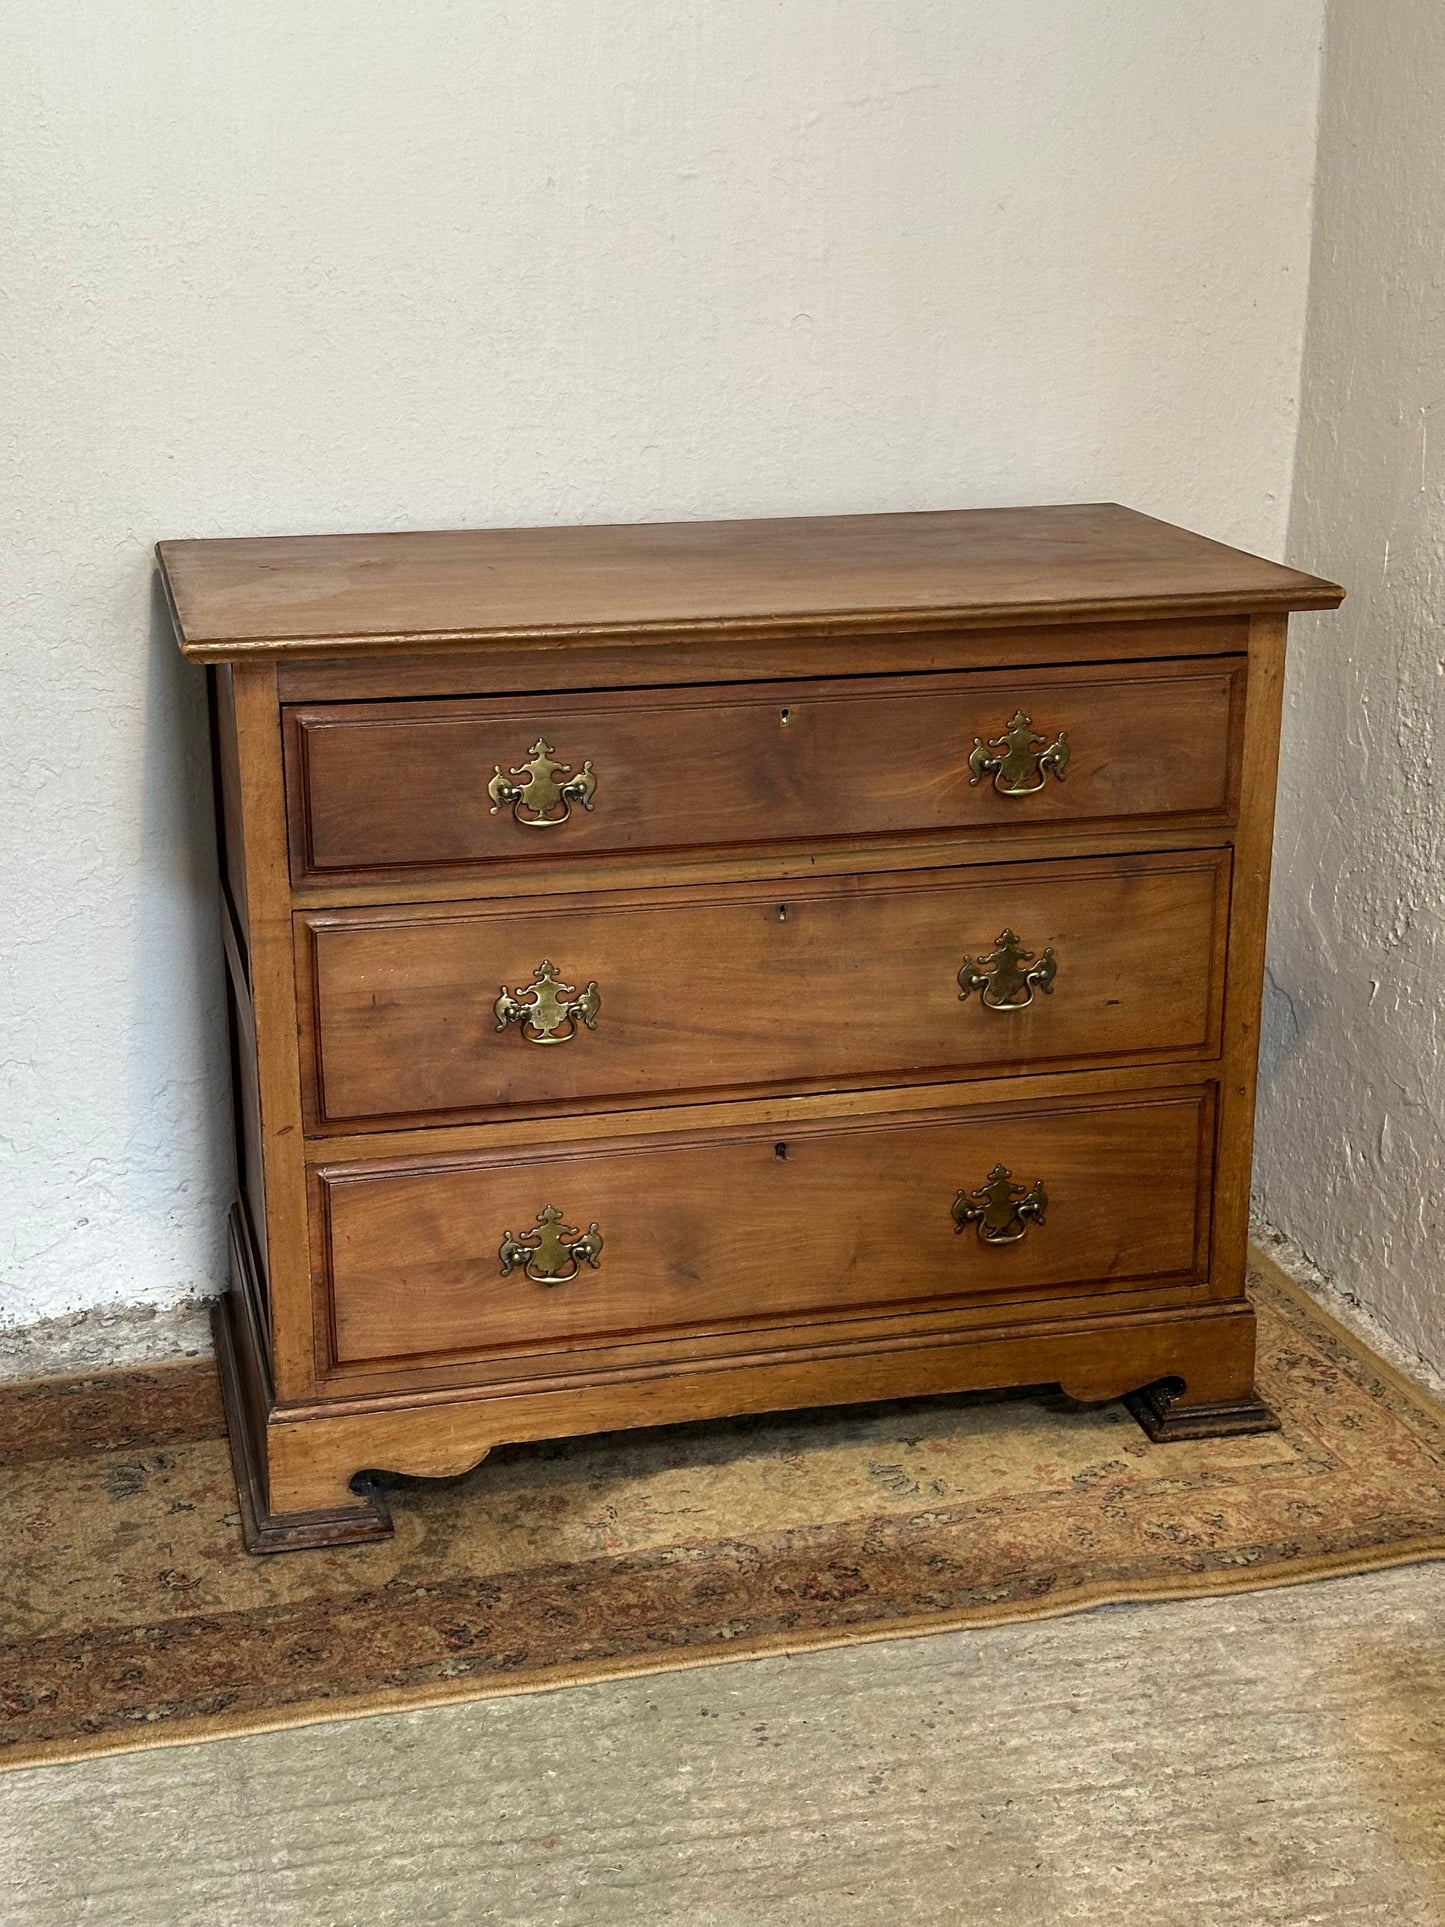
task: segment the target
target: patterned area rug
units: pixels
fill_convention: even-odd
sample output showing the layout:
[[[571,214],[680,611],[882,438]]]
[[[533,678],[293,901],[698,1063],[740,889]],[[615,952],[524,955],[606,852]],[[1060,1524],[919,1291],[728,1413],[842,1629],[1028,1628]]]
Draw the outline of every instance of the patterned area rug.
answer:
[[[391,1543],[262,1559],[244,1555],[213,1373],[198,1364],[12,1387],[0,1395],[0,1433],[9,1466],[0,1513],[0,1765],[30,1764],[778,1652],[1068,1612],[1100,1603],[1220,1593],[1445,1556],[1445,1416],[1271,1268],[1252,1279],[1260,1317],[1260,1388],[1284,1421],[1278,1435],[1152,1446],[1120,1405],[1076,1407],[1056,1394],[943,1398],[697,1425],[498,1451],[471,1475],[445,1482],[387,1479],[397,1533]]]

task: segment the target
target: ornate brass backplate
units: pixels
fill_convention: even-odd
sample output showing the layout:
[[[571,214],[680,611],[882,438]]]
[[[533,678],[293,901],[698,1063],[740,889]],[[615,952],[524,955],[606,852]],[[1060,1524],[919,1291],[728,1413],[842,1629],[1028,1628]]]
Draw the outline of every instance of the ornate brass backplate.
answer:
[[[526,827],[558,826],[569,819],[573,802],[590,811],[597,783],[590,759],[584,763],[580,772],[572,775],[570,766],[553,760],[551,745],[540,739],[532,746],[531,759],[504,776],[500,766],[494,766],[494,775],[488,784],[492,815],[509,805],[516,821]],[[520,784],[510,779],[524,776],[526,781]]]
[[[1030,717],[1017,710],[1001,736],[986,743],[976,735],[969,759],[970,785],[975,786],[991,773],[996,791],[1006,796],[1023,796],[1033,794],[1044,788],[1047,775],[1051,772],[1062,782],[1071,753],[1066,731],[1061,730],[1051,744],[1046,737],[1033,734]]]
[[[1012,1182],[1009,1169],[1000,1164],[994,1167],[984,1184],[971,1192],[959,1191],[952,1209],[956,1232],[961,1232],[968,1224],[975,1224],[980,1241],[992,1245],[1010,1245],[1023,1240],[1031,1223],[1044,1224],[1048,1200],[1043,1184],[1038,1180],[1030,1189]]]
[[[1006,928],[997,940],[993,951],[965,962],[959,971],[960,1001],[965,1001],[976,990],[985,1008],[1004,1012],[1026,1008],[1032,1003],[1035,989],[1051,996],[1058,966],[1052,946],[1046,947],[1036,961],[1034,952],[1025,948],[1012,930]]]
[[[510,993],[504,984],[493,1008],[499,1033],[512,1024],[519,1024],[521,1036],[530,1043],[544,1046],[565,1043],[575,1035],[580,1024],[593,1031],[601,1000],[595,980],[578,994],[570,985],[561,983],[555,965],[545,960],[533,971],[533,983]]]
[[[549,1202],[537,1216],[538,1229],[516,1238],[510,1230],[505,1231],[499,1250],[501,1276],[508,1276],[519,1264],[527,1277],[546,1286],[562,1285],[576,1278],[583,1262],[598,1270],[603,1241],[597,1222],[592,1222],[585,1234],[562,1224],[562,1212]]]

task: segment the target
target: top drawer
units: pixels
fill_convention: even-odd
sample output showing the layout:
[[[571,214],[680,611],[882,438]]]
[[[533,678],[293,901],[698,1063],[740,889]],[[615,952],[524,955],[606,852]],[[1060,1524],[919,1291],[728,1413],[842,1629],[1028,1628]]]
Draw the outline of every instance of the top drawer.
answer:
[[[1035,829],[1169,818],[1220,826],[1234,815],[1245,658],[1116,665],[523,697],[295,705],[283,711],[293,880],[301,883],[512,863],[519,859],[999,828]]]

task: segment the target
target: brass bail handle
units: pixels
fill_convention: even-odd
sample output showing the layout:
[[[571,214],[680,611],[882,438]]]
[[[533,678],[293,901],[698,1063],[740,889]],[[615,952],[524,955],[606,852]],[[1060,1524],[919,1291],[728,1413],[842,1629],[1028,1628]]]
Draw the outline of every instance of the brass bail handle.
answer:
[[[1047,776],[1051,773],[1062,783],[1071,753],[1066,731],[1061,730],[1051,743],[1046,736],[1033,734],[1031,718],[1020,710],[1016,712],[1000,736],[987,742],[976,736],[969,758],[970,786],[977,786],[988,774],[993,776],[993,786],[999,794],[1018,797],[1035,794],[1044,788]]]
[[[1050,945],[1036,958],[1011,929],[1006,929],[998,936],[993,951],[965,961],[957,974],[960,1001],[966,1001],[976,991],[983,1007],[996,1012],[1020,1011],[1033,1003],[1035,990],[1052,996],[1058,961]]]
[[[540,737],[532,747],[530,759],[504,776],[500,765],[494,766],[494,774],[487,786],[493,816],[509,805],[516,822],[525,827],[556,827],[568,821],[574,803],[591,812],[597,783],[590,759],[577,772],[552,757],[552,746]]]
[[[543,1047],[569,1042],[577,1033],[579,1025],[594,1031],[602,1002],[596,981],[589,982],[581,992],[560,981],[559,971],[546,959],[534,969],[532,983],[513,992],[504,985],[493,1007],[499,1033],[516,1024],[524,1041]]]
[[[1048,1199],[1042,1181],[1036,1181],[1031,1188],[1013,1182],[1009,1168],[998,1163],[983,1184],[971,1191],[959,1190],[952,1209],[956,1234],[972,1223],[981,1242],[995,1247],[1016,1244],[1026,1236],[1031,1224],[1044,1225]]]
[[[506,1277],[519,1265],[527,1277],[545,1286],[557,1286],[575,1279],[583,1264],[599,1270],[603,1239],[595,1220],[585,1233],[563,1224],[561,1210],[548,1202],[537,1215],[537,1228],[518,1237],[506,1229],[499,1250],[501,1276]]]

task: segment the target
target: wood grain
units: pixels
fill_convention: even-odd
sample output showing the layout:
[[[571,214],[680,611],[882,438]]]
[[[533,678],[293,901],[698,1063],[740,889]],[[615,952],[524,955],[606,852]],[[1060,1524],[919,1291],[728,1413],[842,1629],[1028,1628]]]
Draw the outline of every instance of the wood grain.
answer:
[[[903,869],[919,870],[1038,860],[1215,848],[1232,840],[1230,826],[1163,818],[1142,829],[1127,818],[1079,826],[1065,824],[1023,830],[1009,827],[825,840],[784,840],[748,846],[703,846],[687,852],[638,852],[598,858],[584,855],[546,860],[517,858],[470,869],[408,870],[293,885],[292,898],[298,911],[503,900],[536,905],[554,897],[661,887],[700,887],[727,882],[791,882],[826,876],[870,876]]]
[[[1343,593],[1336,586],[1231,549],[1111,503],[1051,507],[749,521],[163,542],[157,549],[183,648],[193,659],[332,652],[339,639],[356,652],[521,640],[755,636],[763,639],[830,628],[873,632],[931,626],[1241,613],[1336,606]]]
[[[286,830],[279,716],[274,665],[258,662],[238,665],[232,673],[240,815],[250,922],[250,1033],[255,1045],[255,1104],[264,1195],[267,1301],[261,1312],[269,1320],[270,1367],[277,1396],[301,1398],[315,1390],[313,1315],[306,1251],[307,1208],[297,1034],[297,1005],[291,905],[286,872]],[[254,1148],[242,1146],[245,1160],[254,1159]]]
[[[1135,1316],[1066,1318],[910,1344],[701,1363],[691,1370],[671,1365],[650,1375],[585,1380],[546,1390],[481,1384],[465,1394],[363,1405],[352,1399],[323,1411],[298,1409],[273,1415],[269,1436],[272,1504],[278,1514],[306,1515],[356,1502],[350,1479],[361,1464],[435,1478],[465,1472],[501,1443],[685,1422],[724,1416],[1012,1386],[1054,1384],[1081,1401],[1100,1401],[1167,1377],[1187,1381],[1189,1406],[1228,1408],[1251,1391],[1256,1317],[1248,1302]]]
[[[1217,1185],[1214,1203],[1214,1269],[1221,1286],[1231,1293],[1243,1294],[1247,1255],[1261,1004],[1263,986],[1287,624],[1284,617],[1262,617],[1251,625],[1251,670],[1245,728],[1240,825],[1235,840],[1225,1021],[1225,1065],[1221,1091]]]
[[[1030,626],[854,635],[831,630],[772,641],[764,651],[750,641],[645,639],[605,644],[492,644],[484,649],[435,648],[427,652],[325,657],[278,657],[278,686],[283,704],[700,684],[755,680],[760,674],[779,679],[933,673],[1007,665],[1014,668],[1072,662],[1107,662],[1247,653],[1248,618],[1236,616]]]
[[[1198,1437],[1260,1423],[1243,1266],[1285,611],[1334,606],[1341,590],[1111,505],[770,522],[162,544],[162,581],[184,653],[220,664],[213,699],[241,1171],[226,1382],[242,1497],[257,1548],[339,1543],[386,1528],[351,1476],[367,1466],[433,1474],[463,1470],[499,1441],[839,1400],[1052,1381],[1085,1399],[1127,1394],[1156,1437]],[[598,776],[595,807],[543,831],[489,808],[488,778],[521,766],[539,736]],[[551,1049],[494,1026],[499,989],[521,993],[543,958],[603,994],[597,1029]],[[1064,780],[1019,797],[968,781],[972,740],[998,737],[1016,708],[1073,750]],[[1059,963],[1053,994],[1009,1014],[958,1001],[958,965],[991,950],[1005,924]],[[604,1237],[598,1266],[553,1289],[500,1266],[499,1246],[549,1203]],[[1048,1210],[1019,1243],[990,1249],[950,1211],[998,1163],[1049,1191]]]
[[[496,1155],[412,1170],[322,1169],[317,1251],[330,1286],[336,1361],[343,1362],[671,1329],[963,1297],[1047,1300],[1087,1286],[1194,1282],[1204,1271],[1212,1109],[1208,1093],[1196,1090],[1077,1105],[947,1113],[801,1128],[784,1139],[745,1130],[630,1146],[582,1143],[535,1158]],[[526,1233],[548,1203],[583,1230],[596,1220],[605,1242],[597,1269],[582,1266],[573,1282],[550,1289],[517,1271],[502,1277],[497,1251],[506,1232]],[[959,1233],[950,1215],[959,1188],[972,1192],[1001,1163],[1026,1187],[1042,1179],[1048,1194],[1047,1220],[1010,1246],[986,1246],[971,1228]]]
[[[242,819],[241,774],[232,670],[225,664],[207,670],[212,741],[218,852],[223,900],[239,934],[243,962],[249,943],[249,922],[246,889],[246,872]]]
[[[299,919],[308,1126],[450,1121],[512,1109],[688,1101],[709,1093],[748,1094],[761,1087],[828,1088],[853,1078],[896,1083],[1077,1065],[1206,1057],[1218,1049],[1229,869],[1227,850],[812,880],[786,891],[745,884],[491,904],[336,913]],[[595,979],[602,1002],[591,1031],[581,1024],[560,1044],[529,1043],[516,1023],[500,1030],[494,1008],[501,987],[524,988],[546,959],[578,990]],[[1058,976],[1023,1009],[987,1009],[976,992],[962,999],[957,974],[965,961],[987,953],[1008,926],[1040,957],[1051,948]]]
[[[404,884],[408,871],[644,851],[976,829],[1037,830],[1118,820],[1228,822],[1238,773],[1234,720],[1243,694],[1242,658],[1110,668],[1089,667],[639,693],[302,707],[285,711],[292,873],[298,884],[388,871]],[[574,771],[591,762],[598,782],[591,809],[574,808],[568,820],[539,829],[490,804],[488,779],[523,765],[540,738]],[[1034,795],[1002,795],[989,777],[973,782],[967,760],[976,740],[996,740],[1016,711],[1025,712],[1045,741],[1066,730],[1071,754],[1062,782],[1050,775]]]

